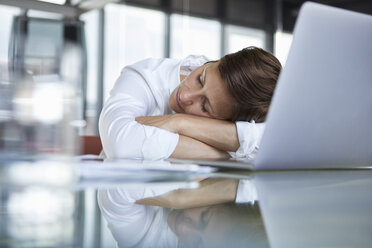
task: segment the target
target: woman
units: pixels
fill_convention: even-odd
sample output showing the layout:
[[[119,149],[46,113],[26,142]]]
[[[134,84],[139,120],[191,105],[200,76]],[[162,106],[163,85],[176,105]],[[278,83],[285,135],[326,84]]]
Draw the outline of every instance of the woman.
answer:
[[[99,189],[98,194],[98,203],[102,214],[108,223],[109,228],[119,247],[229,247],[247,247],[247,243],[253,247],[269,247],[263,221],[260,212],[257,202],[253,199],[250,191],[241,191],[237,188],[240,183],[238,179],[214,178],[208,178],[201,181],[198,188],[188,189],[179,188],[168,191],[173,186],[151,187],[141,186],[131,189],[118,187],[110,189]]]
[[[209,158],[222,159],[232,156],[240,158],[253,158],[258,148],[260,139],[263,132],[264,124],[255,124],[264,122],[267,114],[271,99],[281,68],[280,62],[270,53],[255,47],[248,47],[238,52],[227,55],[217,61],[208,61],[204,56],[190,56],[183,60],[169,59],[148,59],[124,68],[112,91],[103,109],[100,117],[99,126],[103,147],[107,157],[114,158],[164,159],[169,157],[203,159]]]

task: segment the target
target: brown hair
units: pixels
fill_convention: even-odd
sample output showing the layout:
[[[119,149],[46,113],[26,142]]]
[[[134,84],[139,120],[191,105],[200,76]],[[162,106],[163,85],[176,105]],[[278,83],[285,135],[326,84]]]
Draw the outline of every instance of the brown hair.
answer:
[[[229,91],[236,101],[237,106],[232,121],[244,120],[247,121],[264,122],[266,117],[275,87],[282,67],[278,59],[272,54],[260,48],[254,47],[251,46],[235,53],[229,54],[221,58],[218,67],[219,72]]]

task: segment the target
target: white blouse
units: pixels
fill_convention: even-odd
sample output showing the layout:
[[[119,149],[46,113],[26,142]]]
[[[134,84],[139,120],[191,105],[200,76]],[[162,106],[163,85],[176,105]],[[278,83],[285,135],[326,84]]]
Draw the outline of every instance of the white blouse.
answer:
[[[160,188],[151,189],[139,186],[130,190],[122,188],[99,190],[97,196],[98,202],[101,212],[108,224],[110,230],[117,243],[117,247],[166,247],[178,247],[178,239],[168,225],[167,220],[170,209],[153,206],[148,206],[135,204],[135,201],[143,198],[155,196],[166,192]]]
[[[106,102],[101,113],[99,121],[99,130],[103,147],[106,157],[111,158],[123,158],[153,160],[167,159],[175,149],[180,135],[156,127],[143,125],[135,121],[136,116],[151,116],[171,114],[174,113],[170,107],[168,101],[170,95],[173,91],[180,83],[180,74],[188,74],[193,70],[202,65],[208,61],[204,56],[199,56],[191,55],[182,60],[165,58],[159,59],[150,58],[126,67],[122,70],[121,74],[110,93],[110,97]],[[240,145],[239,149],[235,152],[229,154],[233,157],[240,159],[253,159],[258,149],[265,125],[264,123],[256,124],[253,122],[236,122],[237,129]]]
[[[118,187],[110,189],[102,189],[98,190],[97,199],[102,214],[108,223],[108,227],[117,243],[118,247],[178,247],[178,238],[169,227],[167,223],[168,216],[170,209],[160,207],[135,204],[136,200],[158,196],[179,188],[176,186],[147,187],[143,186],[139,186],[131,189]],[[235,203],[249,203],[253,204],[257,198],[256,189],[252,180],[240,180]]]

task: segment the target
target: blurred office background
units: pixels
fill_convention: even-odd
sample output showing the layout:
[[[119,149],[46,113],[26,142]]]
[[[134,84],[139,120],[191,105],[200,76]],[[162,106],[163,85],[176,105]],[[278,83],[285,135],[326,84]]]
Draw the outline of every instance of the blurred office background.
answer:
[[[79,43],[82,49],[83,63],[80,80],[83,99],[82,110],[83,118],[88,122],[83,134],[97,135],[97,121],[101,108],[122,68],[127,65],[148,57],[161,57],[182,58],[190,54],[203,54],[212,59],[216,59],[228,53],[233,52],[247,46],[257,46],[272,51],[284,65],[292,38],[292,33],[299,8],[304,1],[300,0],[130,0],[124,1],[110,0],[0,0],[0,17],[2,40],[0,44],[0,71],[2,80],[8,80],[10,65],[14,66],[14,59],[27,58],[23,64],[43,56],[43,64],[51,64],[61,56],[60,51],[63,43],[69,39]],[[368,0],[323,0],[318,2],[366,13],[372,14],[372,2]],[[27,44],[19,49],[19,36],[28,36]],[[40,39],[48,40],[49,46],[38,46]]]
[[[81,120],[77,124],[83,135],[98,135],[97,123],[101,108],[122,68],[127,65],[148,57],[161,57],[182,58],[190,54],[203,54],[212,60],[248,46],[258,46],[273,52],[284,65],[291,44],[294,25],[303,0],[126,0],[0,0],[0,89],[0,136],[6,122],[10,120],[7,98],[14,89],[8,85],[17,84],[29,75],[39,76],[37,80],[52,82],[60,80],[49,76],[63,74],[65,79],[72,82],[77,96],[81,97],[75,105],[77,114],[72,119]],[[67,219],[75,218],[75,223],[66,223],[66,233],[57,232],[56,236],[61,234],[68,235],[60,237],[76,237],[74,243],[76,247],[115,247],[101,219],[95,200],[95,190],[87,190],[82,194],[69,193],[65,205],[69,211]],[[365,13],[372,14],[372,0],[325,0],[317,2]],[[56,113],[56,109],[51,105],[46,107],[58,93],[44,86],[44,97],[49,94],[45,101],[40,101],[43,110]],[[40,118],[43,123],[48,123],[58,116],[49,114],[47,119]],[[9,196],[9,192],[0,190],[3,199]],[[7,128],[9,139],[16,131]],[[75,230],[74,234],[69,232]]]

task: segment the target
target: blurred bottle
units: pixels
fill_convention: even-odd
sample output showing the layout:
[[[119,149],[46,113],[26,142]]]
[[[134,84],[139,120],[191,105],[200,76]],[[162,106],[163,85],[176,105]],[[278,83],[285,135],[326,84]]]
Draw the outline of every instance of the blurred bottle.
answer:
[[[81,52],[77,46],[67,44],[64,48],[59,64],[58,74],[53,72],[54,64],[42,63],[44,61],[36,60],[37,64],[28,63],[26,68],[26,73],[22,75],[17,75],[13,77],[17,82],[7,83],[3,83],[0,89],[1,102],[0,117],[0,147],[2,155],[11,158],[27,157],[64,156],[70,157],[79,153],[80,146],[78,138],[79,131],[86,124],[82,119],[82,96],[80,75],[81,71]]]
[[[17,15],[14,19],[9,48],[9,71],[0,71],[0,247],[82,247],[82,196],[74,188],[77,179],[76,164],[70,162],[70,158],[79,153],[80,146],[78,136],[81,128],[84,124],[82,110],[82,90],[85,58],[84,45],[80,41],[83,24],[78,21],[37,19]]]
[[[19,143],[21,139],[19,131],[13,117],[13,108],[12,101],[13,89],[13,85],[9,82],[9,78],[2,72],[0,80],[0,156],[4,156],[10,152],[16,150],[20,145]]]
[[[0,96],[6,95],[0,102],[0,156],[14,158],[34,156],[39,157],[61,156],[68,157],[79,154],[80,146],[78,136],[85,124],[83,117],[83,89],[86,78],[86,52],[84,36],[84,23],[78,20],[69,20],[45,19],[28,17],[26,12],[25,15],[16,16],[13,20],[9,50],[9,72],[7,78],[0,78]]]

